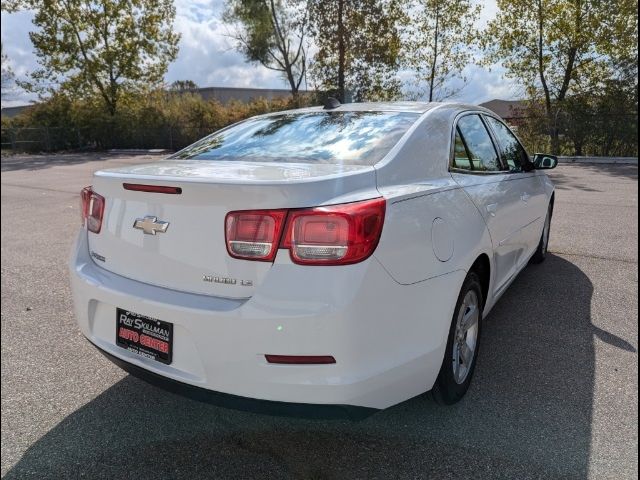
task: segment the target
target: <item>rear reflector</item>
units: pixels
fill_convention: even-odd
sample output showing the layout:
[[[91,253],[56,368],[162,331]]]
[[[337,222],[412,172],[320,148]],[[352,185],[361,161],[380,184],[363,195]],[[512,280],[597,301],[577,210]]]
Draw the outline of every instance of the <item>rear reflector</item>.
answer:
[[[334,356],[300,356],[278,355],[264,355],[268,363],[277,364],[307,364],[305,365],[314,364],[335,364],[336,362]]]
[[[148,185],[140,184],[122,183],[125,190],[154,193],[169,194],[182,194],[182,188],[178,187],[155,185]]]
[[[228,253],[235,258],[264,261],[272,261],[275,257],[281,237],[285,219],[287,214],[286,210],[257,210],[253,211],[238,211],[228,213],[225,220],[225,236]]]
[[[100,233],[104,213],[105,203],[104,197],[94,192],[91,186],[82,189],[81,194],[81,213],[83,225],[85,225],[89,231],[96,234]]]

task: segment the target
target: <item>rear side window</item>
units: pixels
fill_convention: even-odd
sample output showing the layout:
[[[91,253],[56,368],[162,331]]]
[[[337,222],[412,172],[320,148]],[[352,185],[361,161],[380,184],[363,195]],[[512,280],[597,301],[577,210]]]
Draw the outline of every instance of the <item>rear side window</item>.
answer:
[[[528,155],[514,134],[501,122],[491,117],[485,117],[487,121],[493,130],[500,147],[502,156],[503,164],[508,165],[510,172],[519,172],[523,171],[522,165],[529,161]]]
[[[473,170],[474,168],[473,164],[468,154],[464,143],[460,134],[459,129],[456,129],[454,152],[453,167],[457,169],[468,170]]]
[[[320,112],[315,111],[278,114],[251,119],[209,136],[177,153],[171,158],[216,161],[319,163],[354,165],[373,165],[381,160],[401,138],[419,117],[417,113],[364,111]]]
[[[464,145],[469,163],[469,170],[477,172],[493,172],[500,171],[501,167],[495,147],[487,129],[479,115],[468,115],[458,119],[457,130],[457,136],[460,136],[460,142]],[[456,139],[456,151],[459,150],[458,139]],[[464,167],[456,167],[458,168],[465,169]]]

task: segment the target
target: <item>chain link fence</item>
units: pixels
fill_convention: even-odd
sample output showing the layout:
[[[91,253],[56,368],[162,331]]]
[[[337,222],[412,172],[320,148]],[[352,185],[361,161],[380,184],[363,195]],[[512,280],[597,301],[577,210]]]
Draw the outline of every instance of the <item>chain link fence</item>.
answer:
[[[123,149],[166,149],[174,151],[183,148],[188,145],[220,128],[219,126],[213,127],[186,125],[167,125],[150,129],[127,129],[105,128],[103,132],[96,133],[95,129],[70,127],[18,127],[2,128],[0,133],[2,150],[18,153],[29,153],[80,150]]]

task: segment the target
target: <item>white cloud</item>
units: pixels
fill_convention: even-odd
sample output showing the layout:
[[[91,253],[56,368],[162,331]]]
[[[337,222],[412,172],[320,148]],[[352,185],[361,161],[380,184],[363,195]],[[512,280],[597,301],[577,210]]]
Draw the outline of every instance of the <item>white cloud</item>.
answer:
[[[14,73],[18,79],[22,79],[26,77],[27,72],[37,68],[36,58],[28,34],[28,32],[34,28],[32,24],[33,12],[22,12],[10,14],[2,12],[1,19],[1,26],[3,50],[9,59],[9,62]],[[28,95],[16,88],[7,101],[3,100],[1,105],[6,106],[25,104],[36,98],[34,95]]]
[[[177,11],[175,29],[182,34],[179,55],[175,62],[170,66],[166,76],[168,82],[181,79],[190,79],[200,86],[227,86],[269,88],[287,88],[282,78],[279,74],[256,64],[247,64],[241,54],[235,51],[232,39],[228,37],[228,27],[221,22],[223,0],[192,2],[181,0],[176,3]]]
[[[200,86],[226,86],[268,88],[287,88],[287,84],[280,75],[259,65],[246,63],[242,55],[234,50],[232,40],[227,36],[229,28],[220,21],[224,0],[177,0],[175,28],[182,36],[180,41],[178,58],[170,66],[165,78],[167,82],[190,79]],[[2,36],[5,52],[10,58],[16,75],[23,79],[28,72],[37,68],[36,58],[27,33],[33,29],[31,12],[7,13],[2,11]],[[496,68],[491,71],[475,66],[469,66],[465,72],[469,80],[468,84],[456,98],[460,100],[477,103],[494,98],[513,98],[517,93],[511,83],[504,79],[501,69]],[[494,0],[482,2],[484,6],[479,25],[484,26],[488,20],[494,16],[497,8]],[[13,103],[25,103],[35,98],[22,93]]]

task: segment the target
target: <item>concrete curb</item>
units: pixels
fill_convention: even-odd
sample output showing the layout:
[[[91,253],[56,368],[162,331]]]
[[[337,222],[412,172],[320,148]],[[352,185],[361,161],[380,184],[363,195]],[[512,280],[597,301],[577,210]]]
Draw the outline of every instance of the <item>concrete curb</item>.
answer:
[[[150,155],[165,154],[172,153],[172,151],[167,149],[111,149],[106,152],[112,154],[116,154],[139,155]]]
[[[630,157],[570,157],[561,156],[559,159],[559,163],[564,164],[613,164],[638,165],[638,158]]]

